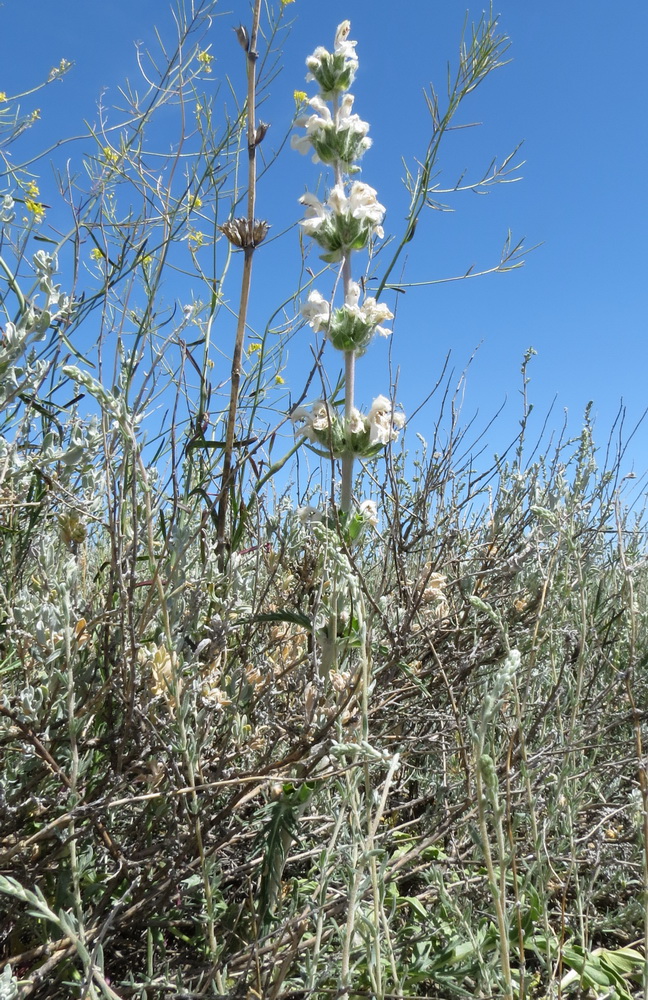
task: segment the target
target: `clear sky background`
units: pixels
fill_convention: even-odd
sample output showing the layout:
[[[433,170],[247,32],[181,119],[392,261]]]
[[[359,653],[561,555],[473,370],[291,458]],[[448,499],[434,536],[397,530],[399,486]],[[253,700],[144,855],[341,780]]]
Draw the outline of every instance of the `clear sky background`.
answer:
[[[408,413],[414,411],[436,381],[449,350],[457,376],[478,347],[466,381],[463,414],[481,428],[505,402],[504,410],[486,436],[487,453],[500,452],[516,431],[520,413],[520,363],[527,347],[536,348],[529,389],[539,428],[553,402],[552,426],[559,429],[566,409],[575,432],[587,401],[594,400],[597,442],[604,445],[622,400],[627,409],[628,433],[648,406],[646,236],[648,229],[648,140],[646,131],[648,6],[643,0],[542,0],[499,0],[500,28],[511,37],[510,64],[493,75],[466,104],[457,121],[484,123],[448,136],[440,160],[442,186],[451,187],[464,169],[475,180],[494,157],[502,159],[521,141],[522,181],[494,188],[486,198],[466,193],[447,197],[453,213],[428,212],[410,245],[404,282],[432,281],[494,266],[507,233],[541,247],[528,255],[524,268],[509,273],[408,290],[399,300],[392,344],[377,339],[359,365],[358,403],[370,404],[372,397],[389,389],[389,361],[399,369],[398,398]],[[272,124],[265,149],[280,142],[293,112],[293,90],[316,91],[304,82],[304,58],[320,43],[330,48],[337,23],[349,17],[360,60],[355,109],[369,123],[374,144],[363,160],[362,179],[378,189],[379,200],[388,207],[386,232],[400,233],[405,208],[401,156],[412,166],[427,144],[428,118],[422,93],[431,81],[443,96],[447,62],[454,64],[467,6],[471,20],[479,19],[483,7],[460,0],[297,0],[285,9],[292,30],[283,36],[283,69],[273,82],[260,116]],[[97,98],[119,101],[118,85],[137,76],[134,41],[154,46],[154,24],[171,40],[173,23],[165,0],[0,0],[1,90],[11,94],[37,83],[64,57],[76,65],[64,79],[23,104],[42,108],[41,122],[25,137],[22,153],[84,130],[82,122],[96,120]],[[277,233],[300,218],[299,194],[317,183],[320,168],[286,146],[276,169],[260,182],[258,209]],[[244,65],[232,28],[251,19],[247,1],[223,2],[205,41],[214,57],[213,83],[227,75],[242,86]],[[259,256],[255,311],[278,304],[277,288],[290,288],[289,262],[298,238],[294,229]],[[641,476],[648,465],[648,424],[628,446],[626,467]],[[290,375],[307,359],[308,329],[293,346]],[[92,149],[86,140],[51,155],[59,164]],[[414,430],[429,436],[436,411],[434,407],[416,417]],[[37,166],[45,196],[51,169],[46,159]],[[340,365],[332,351],[328,363],[333,371]]]

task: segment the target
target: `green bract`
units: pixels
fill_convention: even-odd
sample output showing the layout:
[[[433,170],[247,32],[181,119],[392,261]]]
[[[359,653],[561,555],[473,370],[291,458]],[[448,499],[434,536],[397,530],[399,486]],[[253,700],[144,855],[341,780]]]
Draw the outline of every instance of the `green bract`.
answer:
[[[342,53],[329,53],[324,50],[318,50],[315,54],[308,58],[306,62],[312,76],[319,85],[323,96],[328,99],[341,92],[348,90],[352,84],[355,77],[356,64],[350,63]]]
[[[328,263],[334,263],[340,261],[343,256],[354,250],[359,250],[365,248],[373,231],[373,225],[365,220],[360,220],[348,215],[332,215],[323,222],[312,235],[316,241],[325,252],[320,258]]]
[[[349,173],[357,173],[360,168],[353,165],[354,161],[360,158],[368,147],[368,141],[365,136],[351,129],[339,128],[332,124],[323,127],[311,136],[311,144],[316,154],[322,162],[330,164],[340,162]]]
[[[364,354],[374,332],[375,325],[366,322],[358,312],[357,307],[354,312],[346,305],[333,313],[327,329],[327,336],[333,346],[342,351],[353,351],[357,357]]]

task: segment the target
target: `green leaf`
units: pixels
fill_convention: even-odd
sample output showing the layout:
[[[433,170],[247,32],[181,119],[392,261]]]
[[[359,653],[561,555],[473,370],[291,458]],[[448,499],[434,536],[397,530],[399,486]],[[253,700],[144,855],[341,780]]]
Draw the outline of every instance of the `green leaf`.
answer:
[[[400,898],[404,901],[407,902],[413,911],[424,920],[427,920],[428,916],[427,910],[421,902],[416,897],[406,896]]]

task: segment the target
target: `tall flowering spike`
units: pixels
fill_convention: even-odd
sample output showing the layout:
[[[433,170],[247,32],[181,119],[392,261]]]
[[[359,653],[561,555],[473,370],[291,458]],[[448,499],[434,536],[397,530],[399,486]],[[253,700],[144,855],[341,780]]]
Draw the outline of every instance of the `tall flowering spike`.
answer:
[[[319,400],[311,407],[299,407],[291,415],[297,435],[301,435],[318,454],[341,459],[341,510],[350,515],[352,504],[353,463],[356,458],[372,458],[397,437],[405,419],[403,414],[395,412],[390,400],[382,395],[376,398],[368,414],[364,414],[354,406],[353,392],[356,359],[362,355],[375,333],[386,337],[392,332],[381,324],[394,318],[389,308],[368,295],[361,301],[361,288],[352,278],[351,259],[352,251],[365,249],[373,238],[384,238],[382,225],[386,209],[378,200],[376,190],[367,184],[349,178],[359,170],[356,163],[370,147],[369,125],[353,112],[354,98],[348,91],[358,67],[355,41],[350,40],[350,21],[343,21],[336,30],[333,53],[319,46],[307,60],[308,79],[318,82],[320,93],[308,101],[311,113],[299,118],[296,124],[306,132],[292,137],[291,145],[301,153],[312,152],[314,161],[330,164],[335,172],[335,181],[324,202],[309,192],[300,199],[306,214],[300,223],[303,233],[313,239],[322,250],[321,259],[328,263],[340,262],[344,302],[338,309],[317,290],[312,290],[301,310],[305,319],[315,332],[323,332],[332,345],[345,355],[345,397],[343,413],[326,400]]]

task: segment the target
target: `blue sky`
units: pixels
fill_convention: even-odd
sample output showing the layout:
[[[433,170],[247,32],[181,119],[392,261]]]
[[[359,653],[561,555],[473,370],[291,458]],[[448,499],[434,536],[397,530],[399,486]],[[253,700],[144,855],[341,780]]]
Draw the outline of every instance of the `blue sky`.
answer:
[[[507,274],[410,289],[399,298],[392,342],[376,341],[359,364],[359,403],[389,389],[389,350],[393,370],[398,369],[398,399],[411,413],[433,386],[449,349],[457,376],[478,347],[466,381],[463,416],[484,427],[504,402],[506,407],[486,436],[487,452],[501,451],[516,431],[520,413],[520,363],[527,347],[535,348],[529,391],[540,425],[555,399],[551,425],[560,428],[565,408],[575,431],[586,403],[593,399],[597,440],[603,445],[622,399],[629,430],[646,407],[646,232],[648,228],[645,45],[648,34],[648,6],[641,0],[621,0],[613,8],[600,0],[499,1],[500,27],[511,38],[510,64],[495,73],[468,102],[457,120],[484,124],[448,135],[440,160],[442,185],[451,187],[465,168],[472,179],[523,140],[521,181],[497,187],[485,198],[466,193],[446,199],[454,213],[428,212],[410,245],[404,282],[426,282],[494,266],[509,228],[514,238],[542,245],[527,257],[525,267]],[[427,114],[422,92],[431,81],[443,96],[447,61],[454,65],[465,13],[477,20],[483,8],[454,0],[406,0],[398,5],[382,0],[297,0],[285,9],[293,28],[284,37],[283,69],[271,84],[261,116],[273,125],[266,143],[279,143],[292,113],[294,89],[315,90],[304,82],[304,59],[318,43],[330,47],[337,23],[350,17],[360,62],[354,110],[370,123],[374,144],[363,160],[362,179],[375,187],[388,210],[386,230],[399,234],[405,205],[401,156],[412,166],[426,146]],[[4,41],[0,89],[12,94],[39,82],[63,56],[76,64],[66,78],[23,105],[41,107],[41,121],[25,138],[24,152],[83,130],[83,121],[94,121],[100,92],[108,103],[119,100],[118,85],[137,75],[134,40],[154,45],[153,24],[171,40],[172,21],[165,0],[60,0],[0,1],[0,33]],[[320,168],[286,147],[276,168],[260,184],[258,209],[277,233],[300,217],[298,195],[316,185]],[[249,4],[236,1],[222,4],[205,40],[215,58],[212,77],[242,82],[242,58],[231,28],[249,21]],[[298,238],[294,230],[273,246],[286,248],[259,260],[255,310],[258,318],[280,284],[290,281],[285,265]],[[627,450],[626,471],[644,472],[648,427],[643,427]],[[306,329],[292,349],[291,378],[308,356]],[[58,164],[89,150],[85,141],[52,154]],[[436,411],[434,406],[417,417],[414,429],[429,436]],[[45,160],[38,165],[44,191],[52,169]],[[330,355],[332,373],[339,360]]]

